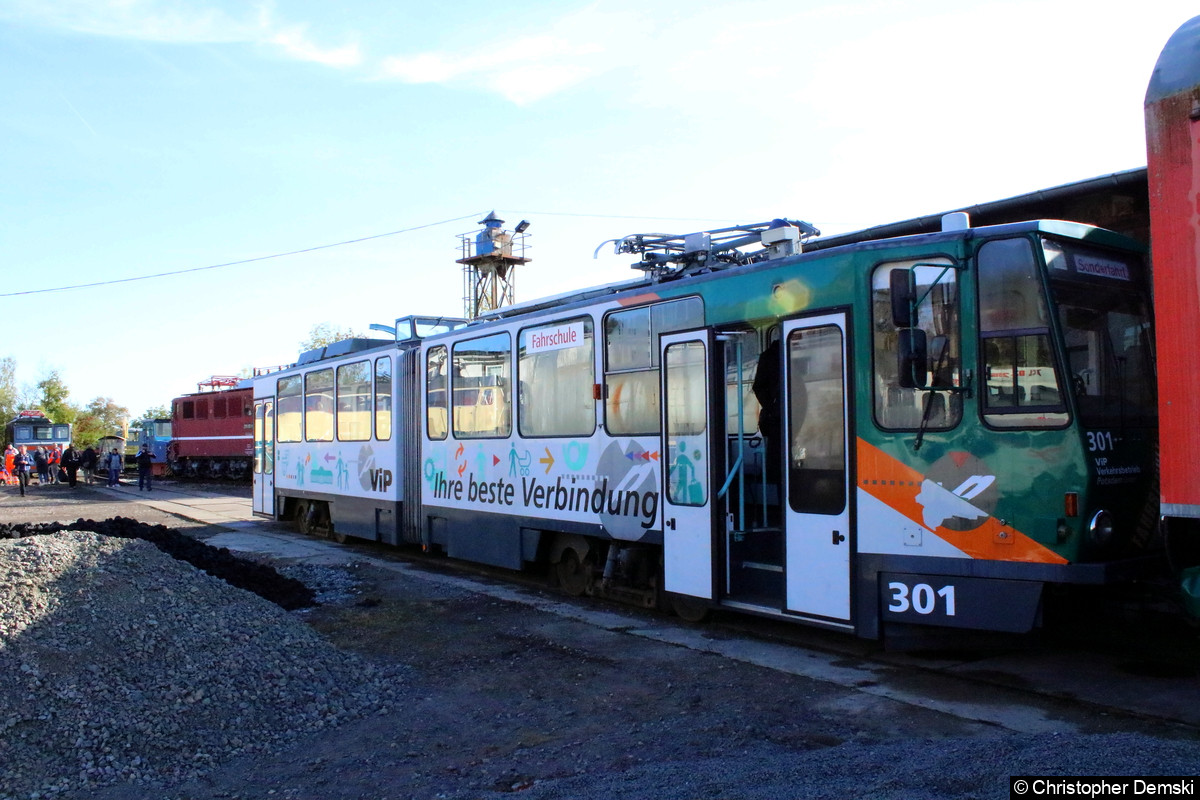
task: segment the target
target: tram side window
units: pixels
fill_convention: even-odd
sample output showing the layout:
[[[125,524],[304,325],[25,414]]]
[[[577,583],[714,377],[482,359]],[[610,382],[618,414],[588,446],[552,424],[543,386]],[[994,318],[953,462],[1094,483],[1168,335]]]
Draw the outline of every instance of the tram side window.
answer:
[[[451,382],[453,415],[451,419],[455,438],[499,438],[511,435],[511,337],[505,332],[456,343],[452,349],[453,371]]]
[[[997,427],[1058,427],[1066,424],[1068,419],[1056,367],[1050,335],[1050,317],[1043,292],[1038,264],[1030,241],[1022,238],[990,241],[981,247],[978,256],[980,338],[985,389],[982,400],[985,423]]]
[[[299,442],[303,440],[302,432],[303,404],[303,389],[301,376],[291,376],[277,380],[277,442]]]
[[[846,504],[846,440],[845,395],[842,331],[836,326],[829,325],[806,330],[794,330],[787,339],[789,450],[789,503],[795,512],[835,515],[842,512]]]
[[[372,394],[370,362],[365,360],[338,366],[336,371],[337,385],[336,401],[337,415],[336,419],[337,437],[338,441],[365,441],[371,439],[371,414]]]
[[[334,378],[332,369],[328,368],[307,373],[304,377],[305,394],[304,401],[304,425],[306,440],[312,442],[316,441],[323,442],[333,440],[334,400]]]
[[[274,407],[271,402],[267,402],[264,420],[264,442],[263,465],[263,472],[269,474],[273,473],[274,469],[273,463],[274,459]]]
[[[576,318],[520,331],[518,367],[519,405],[519,429],[522,436],[590,436],[595,428],[595,405],[593,386],[595,382],[593,321],[589,318]]]
[[[927,375],[921,376],[923,386],[961,386],[961,355],[960,306],[957,276],[950,259],[942,256],[920,259],[883,263],[875,269],[872,279],[874,390],[874,411],[877,424],[882,428],[894,430],[948,430],[959,424],[962,413],[961,397],[956,391],[903,387],[900,379],[898,358],[900,330],[893,323],[890,283],[892,273],[897,270],[912,271],[915,277],[916,297],[919,301],[914,322],[924,332],[927,342],[944,342],[938,356],[929,358]]]
[[[265,435],[264,431],[265,417],[265,411],[266,403],[259,405],[256,411],[254,422],[254,453],[253,470],[254,474],[261,474],[264,472],[265,460],[264,456],[265,444]]]
[[[659,368],[658,338],[660,334],[700,327],[704,324],[702,300],[693,297],[611,313],[605,317],[605,353],[606,361],[605,384],[605,415],[608,432],[615,435],[657,434],[660,429]]]
[[[665,350],[667,445],[668,468],[667,490],[672,502],[678,505],[703,505],[707,500],[708,490],[703,459],[696,459],[695,455],[706,453],[708,449],[706,438],[707,419],[705,355],[705,345],[699,342],[689,341],[669,345]]]
[[[443,344],[429,349],[427,353],[426,378],[426,417],[427,435],[432,440],[446,439],[448,428],[448,365],[447,349]]]
[[[392,369],[390,356],[385,356],[375,360],[375,419],[376,439],[383,441],[391,439],[392,411]]]

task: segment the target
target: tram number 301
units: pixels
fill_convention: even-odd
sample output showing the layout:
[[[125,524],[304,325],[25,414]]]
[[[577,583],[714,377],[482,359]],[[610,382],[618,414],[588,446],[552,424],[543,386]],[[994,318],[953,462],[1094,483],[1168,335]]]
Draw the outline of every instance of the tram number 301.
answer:
[[[882,617],[893,622],[1024,633],[1032,629],[1039,618],[1043,586],[1040,581],[895,572],[880,574],[880,601]]]
[[[918,583],[911,586],[901,581],[892,581],[887,584],[890,595],[888,611],[901,614],[913,611],[921,615],[930,615],[938,612],[951,618],[956,615],[955,596],[955,585],[949,584],[937,589],[927,583]]]

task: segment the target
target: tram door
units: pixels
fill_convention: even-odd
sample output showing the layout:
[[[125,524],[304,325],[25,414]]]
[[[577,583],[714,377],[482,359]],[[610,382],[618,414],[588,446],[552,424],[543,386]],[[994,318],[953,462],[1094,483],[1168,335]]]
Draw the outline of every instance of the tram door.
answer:
[[[850,571],[852,546],[848,460],[850,407],[848,399],[847,342],[846,314],[837,313],[786,322],[783,327],[785,379],[784,416],[786,434],[785,491],[785,538],[786,610],[834,622],[850,621]]]
[[[254,483],[252,499],[252,512],[274,516],[275,510],[274,479],[274,420],[273,399],[255,402],[254,429]]]
[[[712,334],[706,330],[660,336],[662,438],[659,456],[662,472],[664,587],[666,591],[706,599],[714,598],[714,527],[712,443],[716,417],[711,414],[714,396],[709,356],[713,349]]]

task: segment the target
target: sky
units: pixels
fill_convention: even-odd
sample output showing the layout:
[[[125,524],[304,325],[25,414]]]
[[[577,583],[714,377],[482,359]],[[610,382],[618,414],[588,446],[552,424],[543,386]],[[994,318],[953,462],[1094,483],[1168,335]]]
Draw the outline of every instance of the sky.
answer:
[[[315,324],[362,331],[409,314],[463,315],[459,238],[493,209],[508,224],[529,220],[529,258],[514,277],[518,302],[635,277],[631,256],[596,249],[603,241],[639,232],[683,233],[782,217],[802,219],[831,234],[932,214],[1146,165],[1142,102],[1157,55],[1172,33],[1198,11],[1194,0],[1133,3],[1104,0],[741,0],[734,2],[635,0],[417,3],[410,0],[0,0],[0,318],[6,321],[0,356],[13,357],[22,386],[57,371],[79,406],[104,396],[140,415],[212,377],[294,362]]]

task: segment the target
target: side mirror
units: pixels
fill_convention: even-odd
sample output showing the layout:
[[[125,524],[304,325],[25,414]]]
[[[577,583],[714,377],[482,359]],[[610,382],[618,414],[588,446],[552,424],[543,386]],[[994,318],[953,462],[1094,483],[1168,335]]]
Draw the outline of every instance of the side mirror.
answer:
[[[928,355],[927,336],[924,330],[917,328],[903,328],[898,331],[898,383],[901,388],[912,389],[923,389],[928,371]]]
[[[889,284],[893,325],[899,329],[913,328],[915,324],[913,309],[913,303],[916,296],[915,275],[912,270],[902,269],[893,269],[889,275]]]

